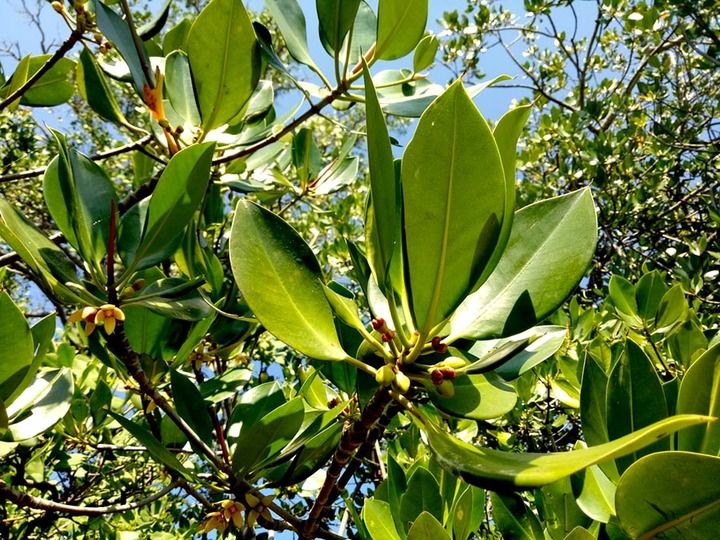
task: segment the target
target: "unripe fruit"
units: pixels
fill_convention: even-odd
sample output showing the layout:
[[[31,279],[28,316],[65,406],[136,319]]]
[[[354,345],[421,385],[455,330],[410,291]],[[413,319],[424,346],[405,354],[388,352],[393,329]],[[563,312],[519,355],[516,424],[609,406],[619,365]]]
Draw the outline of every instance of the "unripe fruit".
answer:
[[[395,371],[393,366],[386,364],[377,370],[375,376],[376,382],[382,386],[387,386],[391,384],[395,378]]]
[[[401,393],[406,393],[409,389],[411,384],[411,380],[402,372],[398,372],[395,376],[394,382],[396,386]]]
[[[455,393],[454,386],[452,382],[448,380],[444,380],[440,385],[438,385],[436,389],[439,395],[448,398],[452,398]]]

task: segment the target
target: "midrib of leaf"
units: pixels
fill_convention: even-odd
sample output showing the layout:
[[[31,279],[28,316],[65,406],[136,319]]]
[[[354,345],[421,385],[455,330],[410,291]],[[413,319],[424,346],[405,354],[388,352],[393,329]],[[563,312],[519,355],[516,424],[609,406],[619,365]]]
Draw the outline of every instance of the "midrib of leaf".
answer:
[[[268,266],[271,270],[276,278],[276,280],[280,285],[281,290],[290,301],[289,304],[301,320],[305,321],[305,325],[309,330],[311,335],[315,336],[321,343],[327,343],[325,336],[316,331],[315,325],[309,324],[303,312],[295,302],[294,299],[281,276],[274,265],[272,258],[267,250],[264,242],[259,242],[261,248],[265,257],[268,262]]]
[[[683,523],[689,521],[702,514],[713,509],[716,506],[720,505],[720,499],[711,502],[699,508],[684,514],[672,520],[662,524],[652,530],[648,531],[638,538],[638,540],[649,540],[656,537],[663,532],[670,530]]]
[[[225,46],[223,52],[222,69],[218,83],[218,88],[215,100],[208,121],[204,123],[204,132],[210,125],[211,127],[217,115],[222,98],[223,90],[225,83],[228,65],[230,37],[232,24],[235,18],[235,1],[230,1],[231,6],[230,13],[225,26]]]
[[[456,115],[457,105],[457,97],[453,98],[453,124],[448,188],[446,201],[441,248],[440,252],[431,302],[426,315],[426,319],[422,334],[426,335],[434,325],[433,319],[439,303],[446,265],[448,239],[449,235],[449,224],[452,205],[451,201],[453,189],[455,161],[453,158],[456,152],[457,138],[457,119]]]
[[[516,272],[514,278],[507,282],[507,284],[496,294],[492,300],[484,305],[484,311],[486,311],[495,304],[496,301],[501,298],[504,293],[527,271],[527,269],[547,244],[554,240],[557,230],[568,218],[576,208],[576,204],[580,198],[578,198],[573,204],[571,209],[565,213],[565,214],[549,234],[545,238],[534,252],[523,265],[521,269]],[[457,333],[445,339],[449,340],[457,337]],[[534,228],[534,225],[530,227],[530,229]],[[461,329],[464,331],[467,327]]]
[[[716,360],[715,363],[713,373],[713,383],[711,389],[711,395],[710,402],[707,415],[716,417],[719,415],[715,412],[720,408],[719,396],[720,398],[720,361]],[[713,427],[714,426],[710,424],[705,427],[700,448],[700,452],[704,453],[708,453],[708,446],[709,442],[708,440]]]
[[[402,25],[407,17],[411,9],[413,2],[412,0],[408,0],[405,4],[405,10],[402,15],[397,21],[396,24],[391,27],[391,30],[388,35],[391,38],[393,34],[395,34]],[[378,55],[382,53],[386,47],[386,45],[392,40],[388,40],[380,46],[380,50],[378,50],[376,54]]]

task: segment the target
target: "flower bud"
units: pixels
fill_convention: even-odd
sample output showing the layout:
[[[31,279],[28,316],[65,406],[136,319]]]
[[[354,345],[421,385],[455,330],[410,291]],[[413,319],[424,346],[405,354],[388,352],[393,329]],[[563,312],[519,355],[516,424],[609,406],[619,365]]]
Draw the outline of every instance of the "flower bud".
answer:
[[[395,371],[392,365],[385,364],[380,368],[376,371],[375,379],[377,383],[383,386],[387,386],[391,384],[395,378]]]
[[[465,359],[458,357],[452,356],[445,359],[436,365],[440,368],[445,368],[459,369],[464,367],[469,363]]]
[[[56,0],[51,3],[52,8],[59,13],[63,13],[65,9],[63,3],[60,1]]]
[[[370,322],[374,330],[381,331],[382,328],[385,327],[385,320],[382,318],[376,318],[378,319],[374,319]]]
[[[447,344],[441,342],[442,338],[438,336],[435,336],[431,341],[432,349],[441,354],[447,352],[448,348]]]
[[[454,369],[450,368],[443,368],[440,370],[442,374],[444,379],[450,381],[454,380],[456,377],[456,373]]]
[[[436,387],[438,394],[444,397],[448,398],[452,398],[455,393],[454,386],[452,382],[448,380],[444,380],[441,384]]]
[[[441,370],[439,369],[432,369],[430,372],[430,377],[433,384],[437,386],[441,384],[444,380],[444,376]]]
[[[409,389],[411,384],[411,380],[403,372],[399,371],[395,376],[394,382],[396,386],[401,393],[406,393]]]

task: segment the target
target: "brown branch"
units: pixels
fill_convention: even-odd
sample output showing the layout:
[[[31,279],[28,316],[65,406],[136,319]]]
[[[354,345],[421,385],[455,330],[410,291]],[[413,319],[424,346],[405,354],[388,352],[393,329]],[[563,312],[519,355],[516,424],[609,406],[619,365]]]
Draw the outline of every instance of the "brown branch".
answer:
[[[5,482],[0,479],[0,495],[21,507],[25,507],[52,512],[84,516],[95,516],[126,512],[132,510],[146,506],[161,498],[181,484],[173,482],[154,494],[139,501],[124,504],[103,506],[79,506],[62,503],[28,494],[11,487]]]
[[[139,150],[152,141],[154,136],[148,135],[135,141],[133,141],[122,146],[88,156],[90,160],[97,161],[106,159],[136,150]],[[43,175],[48,167],[41,167],[34,169],[0,176],[0,183],[27,179]]]
[[[29,78],[18,88],[3,100],[0,104],[0,111],[3,110],[23,95],[28,90],[46,73],[62,58],[63,58],[82,37],[82,33],[77,30],[73,30],[70,35],[47,61]]]
[[[386,406],[390,400],[390,394],[386,388],[381,388],[373,396],[366,406],[359,419],[343,432],[339,445],[328,468],[324,483],[311,509],[302,531],[301,538],[308,539],[314,538],[319,521],[327,506],[331,502],[330,498],[343,468],[347,465],[356,449],[367,439],[368,433],[384,412]]]

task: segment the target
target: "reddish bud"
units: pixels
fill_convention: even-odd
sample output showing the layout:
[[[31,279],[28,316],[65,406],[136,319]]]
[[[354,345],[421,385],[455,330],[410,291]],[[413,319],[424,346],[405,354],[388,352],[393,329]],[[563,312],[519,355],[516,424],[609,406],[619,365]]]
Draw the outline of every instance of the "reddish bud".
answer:
[[[432,349],[439,353],[443,353],[447,352],[448,348],[447,344],[441,342],[442,337],[441,339],[438,335],[431,340]]]
[[[430,371],[430,376],[431,380],[434,385],[439,385],[443,382],[444,378],[444,375],[441,370],[437,369],[434,369]]]
[[[389,330],[386,331],[386,332],[382,334],[382,340],[383,342],[388,343],[392,341],[393,340],[395,335],[393,331]]]
[[[376,318],[378,319],[373,319],[371,322],[373,329],[379,331],[384,327],[385,327],[385,320],[382,318]]]
[[[452,381],[456,378],[456,373],[454,369],[452,368],[447,367],[440,370],[442,374],[444,379]]]

